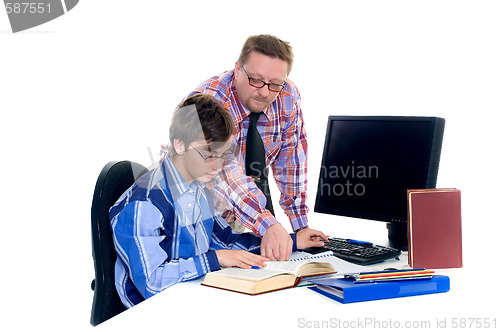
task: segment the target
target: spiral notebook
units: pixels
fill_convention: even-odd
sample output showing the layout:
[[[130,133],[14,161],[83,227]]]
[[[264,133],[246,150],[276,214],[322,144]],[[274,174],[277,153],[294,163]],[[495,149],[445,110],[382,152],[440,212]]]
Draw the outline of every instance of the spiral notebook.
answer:
[[[296,251],[298,252],[293,252],[291,256],[290,257],[289,261],[318,261],[327,260],[332,257],[335,257],[332,252],[324,252],[316,254],[310,254],[306,252]]]
[[[329,263],[333,266],[336,271],[336,275],[342,278],[344,274],[348,274],[372,271],[372,268],[364,266],[354,264],[341,259],[333,255],[333,253],[329,251],[316,254],[312,254],[305,252],[298,251],[291,254],[290,261],[314,261],[325,262]]]

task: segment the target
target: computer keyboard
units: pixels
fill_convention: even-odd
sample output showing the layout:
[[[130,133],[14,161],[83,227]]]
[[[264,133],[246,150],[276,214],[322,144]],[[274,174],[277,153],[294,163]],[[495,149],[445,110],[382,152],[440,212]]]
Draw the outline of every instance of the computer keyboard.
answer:
[[[396,258],[401,254],[401,250],[393,248],[377,245],[367,242],[348,239],[336,238],[332,237],[323,247],[317,248],[316,247],[304,249],[303,251],[314,254],[327,251],[332,251],[333,255],[350,262],[361,265],[367,265],[377,263],[392,258]]]

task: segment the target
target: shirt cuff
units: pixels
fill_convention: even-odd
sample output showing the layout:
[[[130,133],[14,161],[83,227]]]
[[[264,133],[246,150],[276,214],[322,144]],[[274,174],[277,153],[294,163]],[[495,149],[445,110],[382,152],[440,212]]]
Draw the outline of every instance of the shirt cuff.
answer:
[[[258,218],[254,224],[252,231],[257,235],[261,237],[265,234],[266,230],[271,226],[275,224],[279,224],[279,223],[276,219],[271,213],[267,211],[261,214],[260,213]]]
[[[308,226],[308,222],[307,215],[290,215],[289,218],[292,228],[294,231],[295,232],[303,228],[309,227]]]
[[[206,264],[208,271],[208,272],[220,270],[221,268],[215,250],[209,250],[204,254],[207,264]]]

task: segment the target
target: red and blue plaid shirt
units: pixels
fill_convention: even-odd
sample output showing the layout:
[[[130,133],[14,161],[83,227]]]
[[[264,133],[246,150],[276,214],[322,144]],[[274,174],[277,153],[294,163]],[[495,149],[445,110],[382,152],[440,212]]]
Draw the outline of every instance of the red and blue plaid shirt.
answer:
[[[307,226],[307,215],[308,209],[306,205],[307,175],[307,142],[302,113],[300,105],[301,97],[294,83],[287,79],[284,88],[264,112],[265,116],[261,116],[256,127],[263,138],[266,154],[266,165],[271,167],[274,178],[281,193],[279,202],[285,213],[289,218],[294,231],[298,230]],[[189,94],[202,93],[211,95],[229,110],[236,125],[234,154],[236,159],[227,161],[221,173],[222,181],[214,182],[215,186],[210,186],[215,197],[216,208],[228,222],[237,220],[258,235],[263,235],[266,229],[277,222],[273,215],[265,209],[265,197],[256,186],[251,178],[245,175],[244,168],[244,163],[246,152],[246,137],[249,124],[249,112],[236,97],[236,89],[234,83],[234,69],[208,79]]]

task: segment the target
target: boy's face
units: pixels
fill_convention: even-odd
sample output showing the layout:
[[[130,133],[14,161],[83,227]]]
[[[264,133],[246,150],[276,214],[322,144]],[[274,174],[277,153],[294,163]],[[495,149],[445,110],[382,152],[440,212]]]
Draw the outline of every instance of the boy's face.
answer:
[[[208,182],[214,178],[221,169],[227,155],[231,153],[231,141],[230,139],[221,145],[217,143],[217,147],[214,147],[214,144],[207,143],[204,139],[197,140],[188,145],[183,142],[176,139],[173,143],[177,153],[174,157],[173,162],[184,179],[190,185],[195,179],[202,182]]]

